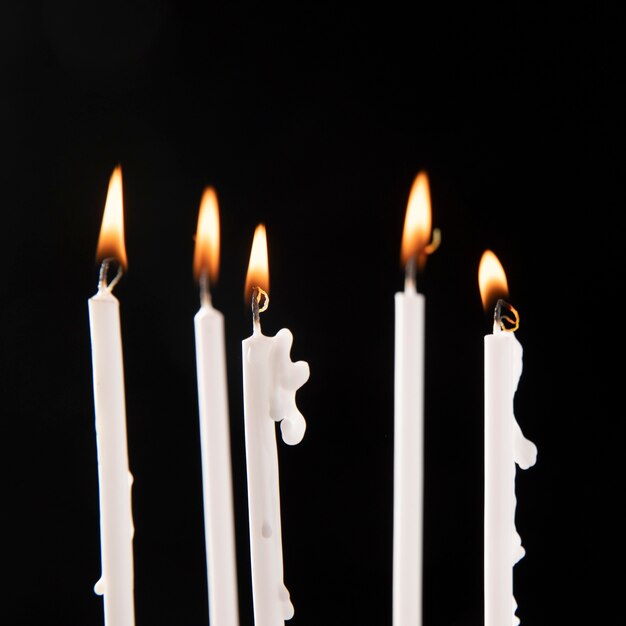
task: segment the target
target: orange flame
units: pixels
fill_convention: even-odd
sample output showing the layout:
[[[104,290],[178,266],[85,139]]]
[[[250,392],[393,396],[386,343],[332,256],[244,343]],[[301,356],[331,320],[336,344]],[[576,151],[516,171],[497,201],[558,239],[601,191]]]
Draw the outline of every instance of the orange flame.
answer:
[[[484,310],[486,311],[495,307],[497,300],[501,298],[507,299],[509,294],[507,279],[503,268],[500,262],[494,253],[490,250],[485,250],[480,260],[478,275],[479,287]]]
[[[266,230],[264,224],[259,224],[256,229],[254,235],[246,279],[244,295],[246,304],[250,303],[253,291],[255,287],[259,287],[269,294],[269,269]]]
[[[218,202],[215,190],[211,187],[206,187],[203,193],[199,211],[194,254],[194,273],[196,280],[200,280],[201,276],[206,273],[213,284],[217,281],[219,269],[220,241],[220,228]]]
[[[431,238],[431,203],[429,183],[426,173],[422,171],[418,173],[413,183],[409,197],[405,219],[401,249],[401,257],[402,265],[406,266],[410,259],[415,258],[417,269],[422,269],[426,260],[426,251]]]
[[[124,236],[123,201],[123,192],[121,167],[119,164],[114,170],[110,178],[96,255],[97,260],[101,261],[106,258],[114,258],[124,269],[128,267]]]

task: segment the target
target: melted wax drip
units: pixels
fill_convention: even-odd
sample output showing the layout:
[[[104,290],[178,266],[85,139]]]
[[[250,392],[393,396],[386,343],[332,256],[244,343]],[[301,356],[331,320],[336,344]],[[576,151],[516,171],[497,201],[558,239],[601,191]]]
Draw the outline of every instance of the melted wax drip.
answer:
[[[282,437],[285,443],[292,445],[298,444],[303,438],[306,428],[306,421],[296,406],[295,393],[309,378],[309,366],[305,361],[292,362],[290,358],[290,350],[294,339],[289,329],[281,329],[275,337],[275,345],[271,353],[273,378],[270,397],[270,416],[275,422],[280,422]]]
[[[517,421],[513,413],[514,440],[513,445],[514,462],[523,470],[527,469],[535,464],[537,457],[537,447],[529,439],[525,438]],[[515,522],[513,519],[513,527],[514,531],[512,541],[513,566],[525,556],[525,551],[522,545],[520,536],[515,527]],[[521,345],[516,339],[515,344],[515,367],[514,374],[515,378],[514,387],[514,392],[516,391],[522,371],[522,366],[523,350]],[[516,626],[520,624],[520,620],[515,613],[518,606],[514,596],[513,599],[513,608],[512,625]],[[513,493],[513,516],[515,519],[516,500],[514,484]]]
[[[305,361],[292,362],[290,358],[290,352],[294,337],[288,329],[282,329],[275,335],[275,343],[271,355],[273,377],[270,396],[270,417],[280,424],[283,441],[289,445],[296,445],[303,439],[306,428],[306,421],[296,406],[295,395],[297,390],[309,379],[309,365]],[[291,602],[289,591],[281,580],[278,591],[278,595],[282,606],[284,620],[290,620],[294,615],[294,608]]]
[[[103,571],[100,578],[95,584],[94,587],[94,591],[96,595],[103,596],[106,591],[105,574]],[[132,489],[134,478],[131,472],[129,470],[128,475],[129,496],[131,499],[131,512],[132,510]],[[135,531],[134,522],[132,518],[132,511],[131,513],[131,528],[130,526],[131,542],[134,538],[134,533]]]

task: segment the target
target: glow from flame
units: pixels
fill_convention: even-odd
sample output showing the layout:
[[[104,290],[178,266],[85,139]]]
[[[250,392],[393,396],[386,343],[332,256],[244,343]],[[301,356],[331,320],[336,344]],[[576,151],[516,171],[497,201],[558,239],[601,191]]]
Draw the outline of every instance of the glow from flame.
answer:
[[[211,187],[207,187],[203,192],[199,212],[195,243],[194,260],[194,276],[198,281],[203,274],[207,273],[211,283],[215,284],[217,280],[219,271],[220,241],[220,227],[218,202],[215,190]]]
[[[96,255],[97,260],[101,261],[106,258],[114,258],[125,270],[128,266],[124,237],[123,196],[122,175],[121,168],[119,164],[114,170],[110,178]]]
[[[401,249],[401,263],[405,267],[410,259],[414,257],[418,269],[423,268],[427,256],[425,251],[430,242],[432,226],[430,189],[427,174],[423,172],[419,172],[414,180],[409,197],[405,219]]]
[[[490,250],[485,250],[480,261],[478,275],[479,287],[484,310],[487,311],[495,307],[497,300],[501,298],[507,300],[509,293],[507,279],[503,267],[495,254]]]
[[[246,304],[251,303],[252,293],[254,288],[259,287],[269,294],[269,269],[266,230],[264,224],[259,224],[256,229],[254,235],[246,279],[244,296]]]

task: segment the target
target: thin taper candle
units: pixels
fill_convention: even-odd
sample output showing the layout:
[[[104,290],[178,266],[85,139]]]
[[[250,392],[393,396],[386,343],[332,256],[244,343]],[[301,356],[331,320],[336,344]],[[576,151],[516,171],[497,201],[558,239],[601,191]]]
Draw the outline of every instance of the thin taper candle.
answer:
[[[514,335],[520,320],[516,310],[499,296],[508,297],[508,283],[499,259],[488,249],[482,256],[479,268],[479,284],[484,307],[488,310],[495,303],[493,332],[484,336],[484,626],[500,626],[504,624],[520,624],[516,613],[517,605],[514,597],[513,567],[525,554],[515,527],[515,463],[523,470],[535,464],[537,452],[535,445],[524,437],[514,415],[514,397],[522,371],[522,346]]]
[[[134,626],[134,592],[133,529],[131,494],[132,476],[129,470],[127,442],[124,373],[119,308],[119,300],[111,293],[126,264],[123,230],[122,180],[120,167],[114,170],[110,180],[97,255],[102,261],[98,291],[88,302],[91,340],[95,418],[98,464],[102,576],[95,586],[96,593],[104,596],[104,617],[106,626]],[[110,265],[114,262],[120,265],[118,273],[114,280],[109,280]]]
[[[431,229],[430,191],[426,174],[421,171],[414,180],[408,203],[403,234],[401,259],[405,269],[405,290],[395,294],[394,424],[393,590],[392,597],[393,626],[422,626],[423,524],[424,450],[424,388],[425,298],[416,288],[417,275],[424,267],[427,257],[439,244],[439,230],[433,232],[434,240],[430,243]]]
[[[194,318],[201,454],[206,555],[210,626],[236,626],[239,622],[232,482],[231,448],[227,388],[223,314],[214,308],[211,300],[210,283],[217,280],[219,256],[219,217],[217,195],[211,186],[204,190],[199,213],[194,260],[194,271],[200,286],[200,308]]]
[[[421,626],[422,604],[423,479],[423,463],[424,433],[423,416],[424,392],[424,296],[416,291],[415,283],[408,277],[404,291],[395,294],[395,349],[394,458],[393,594],[393,626]]]
[[[283,580],[283,556],[279,477],[276,435],[276,423],[280,422],[283,441],[291,446],[299,443],[305,434],[306,422],[296,406],[295,391],[304,384],[309,376],[309,365],[302,361],[292,363],[289,354],[293,339],[291,332],[283,327],[274,337],[264,335],[261,328],[260,313],[267,308],[269,301],[269,279],[265,228],[260,224],[255,233],[246,283],[246,301],[252,302],[253,334],[242,341],[244,412],[251,564],[254,622],[255,626],[281,626],[294,615],[294,608]]]

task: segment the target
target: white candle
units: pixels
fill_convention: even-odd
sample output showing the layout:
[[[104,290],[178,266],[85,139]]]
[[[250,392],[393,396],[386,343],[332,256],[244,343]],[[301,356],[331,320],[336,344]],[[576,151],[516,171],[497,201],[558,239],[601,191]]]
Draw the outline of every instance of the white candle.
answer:
[[[295,614],[289,593],[283,581],[283,565],[278,461],[275,423],[281,422],[282,439],[290,446],[302,441],[307,424],[295,403],[295,393],[309,378],[309,368],[306,362],[292,362],[289,355],[293,339],[290,330],[282,329],[273,337],[265,336],[261,331],[259,312],[267,308],[269,287],[266,234],[262,224],[255,231],[246,284],[247,299],[253,301],[253,335],[242,342],[245,429],[253,602],[255,626],[280,626]]]
[[[517,606],[513,594],[513,567],[525,554],[515,528],[515,463],[524,470],[535,464],[537,452],[535,445],[524,437],[514,415],[514,396],[522,371],[522,347],[514,333],[519,321],[516,310],[498,297],[508,297],[508,287],[504,270],[494,253],[488,250],[482,256],[479,269],[479,282],[483,304],[487,308],[497,300],[493,332],[484,337],[484,606],[485,626],[501,626],[507,624],[519,624],[519,619],[515,614]]]
[[[98,291],[88,302],[91,339],[99,486],[102,576],[95,586],[96,593],[104,596],[104,611],[105,623],[110,626],[134,626],[133,533],[131,494],[132,477],[128,462],[122,346],[120,326],[119,302],[111,291],[121,275],[121,268],[127,268],[123,229],[123,201],[121,167],[116,167],[110,180],[97,253],[98,259],[103,259]],[[108,272],[111,261],[119,263],[120,271],[116,278],[108,283]]]
[[[402,261],[406,269],[405,290],[395,294],[395,330],[394,473],[393,579],[392,609],[394,626],[421,626],[422,620],[423,471],[424,431],[423,416],[424,394],[424,296],[416,291],[415,271],[423,269],[427,255],[438,246],[439,231],[435,231],[436,242],[431,244],[431,210],[427,174],[420,172],[415,178],[409,198],[402,242]]]
[[[205,537],[210,626],[235,626],[239,623],[232,486],[232,475],[224,338],[224,316],[212,306],[209,289],[209,281],[216,282],[219,261],[219,218],[217,197],[213,188],[208,187],[204,190],[199,214],[194,257],[194,272],[201,285],[201,306],[194,318],[202,469]]]

